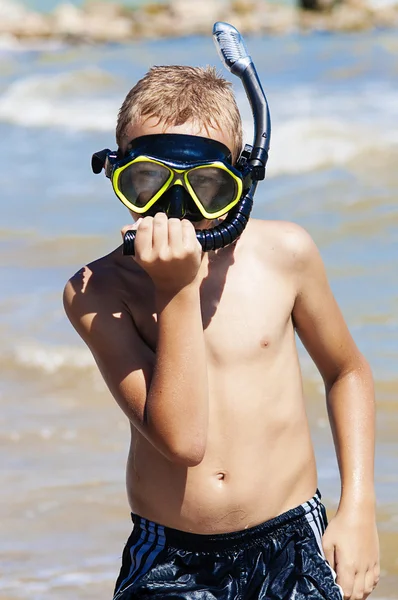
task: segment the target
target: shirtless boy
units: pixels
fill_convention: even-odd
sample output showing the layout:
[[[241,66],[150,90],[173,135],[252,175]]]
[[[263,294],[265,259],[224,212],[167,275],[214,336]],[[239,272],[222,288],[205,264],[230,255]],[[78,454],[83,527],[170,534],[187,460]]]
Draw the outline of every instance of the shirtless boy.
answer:
[[[196,207],[184,210],[169,190],[158,198],[148,213],[132,214],[136,224],[123,229],[136,229],[135,256],[122,256],[121,247],[81,269],[66,285],[64,299],[67,316],[90,349],[110,391],[131,423],[131,444],[127,466],[127,492],[135,526],[124,550],[122,568],[115,588],[115,600],[139,598],[309,600],[360,600],[368,596],[378,582],[379,566],[373,478],[374,442],[374,398],[371,370],[352,339],[330,289],[320,255],[310,236],[297,224],[251,219],[238,241],[214,252],[202,252],[194,230],[214,227],[220,219],[194,218]],[[231,152],[234,165],[242,147],[241,120],[230,86],[212,70],[188,67],[155,67],[131,90],[120,111],[116,133],[120,158],[145,141],[184,140],[190,135],[221,143]],[[295,331],[315,363],[325,383],[327,403],[341,477],[341,498],[337,512],[326,529],[326,514],[318,493],[316,466],[305,410]],[[152,177],[150,169],[138,176]]]

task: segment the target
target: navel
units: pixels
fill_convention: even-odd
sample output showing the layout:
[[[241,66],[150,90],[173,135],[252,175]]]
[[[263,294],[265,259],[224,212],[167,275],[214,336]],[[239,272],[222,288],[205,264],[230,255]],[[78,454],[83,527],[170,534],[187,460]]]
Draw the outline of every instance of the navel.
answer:
[[[225,471],[220,470],[215,473],[215,478],[220,482],[221,482],[225,481],[227,476],[227,472]]]

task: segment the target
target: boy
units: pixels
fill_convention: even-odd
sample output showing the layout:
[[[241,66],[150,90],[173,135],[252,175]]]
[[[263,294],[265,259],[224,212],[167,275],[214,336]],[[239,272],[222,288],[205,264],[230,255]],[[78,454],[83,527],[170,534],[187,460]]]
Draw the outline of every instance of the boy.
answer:
[[[379,568],[373,481],[374,430],[374,397],[370,368],[354,344],[330,290],[319,253],[306,231],[293,223],[250,220],[238,241],[215,252],[202,253],[194,230],[214,227],[220,220],[200,218],[189,194],[178,196],[180,186],[174,185],[156,199],[149,186],[162,175],[162,163],[140,157],[125,167],[124,193],[142,214],[132,213],[137,222],[123,230],[136,229],[135,257],[123,256],[119,249],[85,267],[66,284],[64,299],[67,316],[92,352],[107,385],[131,423],[131,444],[127,467],[127,490],[135,526],[124,551],[122,568],[115,589],[114,600],[138,598],[230,599],[234,598],[337,600],[366,598],[378,582]],[[235,164],[242,146],[241,120],[230,86],[212,70],[187,67],[155,67],[129,92],[119,113],[117,128],[118,157],[126,157],[142,145],[173,143],[173,153],[186,155],[186,142],[197,140],[198,147],[208,144],[213,152],[228,148]],[[340,507],[326,531],[326,514],[317,489],[316,467],[305,410],[299,364],[295,343],[295,329],[324,379],[342,484]],[[212,182],[201,182],[204,192]],[[141,196],[133,195],[138,186]]]

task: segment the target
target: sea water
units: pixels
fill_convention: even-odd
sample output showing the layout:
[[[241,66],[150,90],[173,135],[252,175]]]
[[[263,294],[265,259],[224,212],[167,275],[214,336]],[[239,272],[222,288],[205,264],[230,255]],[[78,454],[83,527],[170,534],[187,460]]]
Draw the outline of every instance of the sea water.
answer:
[[[210,36],[103,46],[68,46],[52,42],[38,45],[0,44],[0,196],[1,210],[0,233],[0,444],[2,452],[0,564],[0,599],[59,600],[110,598],[124,542],[130,531],[129,512],[125,494],[124,475],[129,426],[99,377],[91,355],[67,321],[62,308],[62,289],[67,279],[83,265],[120,245],[120,228],[130,221],[128,213],[114,195],[106,177],[93,175],[90,166],[91,153],[106,147],[115,149],[114,131],[117,111],[130,87],[154,64],[213,64],[232,80],[244,121],[245,139],[250,143],[253,131],[249,105],[238,81],[222,69]],[[356,342],[371,363],[376,383],[378,411],[376,473],[379,527],[382,545],[382,577],[375,598],[398,598],[398,273],[398,39],[395,32],[380,31],[353,35],[297,34],[280,37],[248,37],[247,41],[268,98],[272,116],[272,139],[266,182],[259,184],[253,217],[294,221],[307,229],[318,244],[334,292]],[[321,378],[299,343],[310,421],[319,471],[319,486],[332,517],[339,498],[339,477],[328,423]]]

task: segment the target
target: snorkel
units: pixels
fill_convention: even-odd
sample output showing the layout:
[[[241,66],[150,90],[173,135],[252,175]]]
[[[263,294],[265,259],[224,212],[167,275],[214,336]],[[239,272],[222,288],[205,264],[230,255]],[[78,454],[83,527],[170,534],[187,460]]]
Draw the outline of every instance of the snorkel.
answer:
[[[268,158],[271,130],[270,115],[267,101],[253,62],[247,50],[242,37],[235,27],[223,22],[216,22],[213,28],[213,38],[219,55],[226,68],[241,80],[252,109],[254,124],[254,137],[253,146],[246,145],[237,162],[236,167],[243,175],[245,184],[241,199],[227,214],[222,223],[210,229],[196,230],[196,236],[204,251],[210,251],[219,249],[235,242],[245,229],[252,209],[254,195],[259,181],[265,179],[265,169]],[[134,250],[136,230],[128,230],[124,236],[123,249],[123,255],[134,255]],[[103,168],[106,150],[93,156],[92,168],[94,172],[99,173]]]

